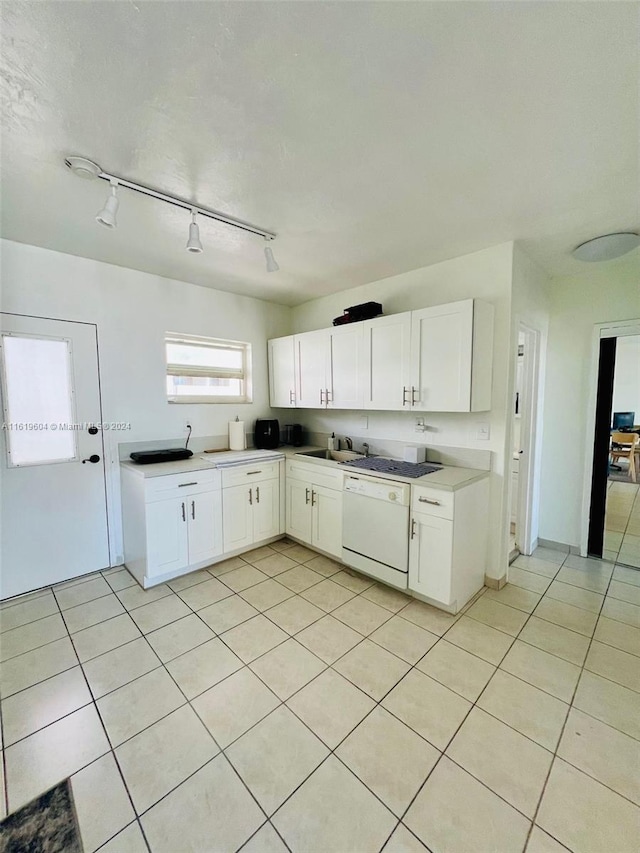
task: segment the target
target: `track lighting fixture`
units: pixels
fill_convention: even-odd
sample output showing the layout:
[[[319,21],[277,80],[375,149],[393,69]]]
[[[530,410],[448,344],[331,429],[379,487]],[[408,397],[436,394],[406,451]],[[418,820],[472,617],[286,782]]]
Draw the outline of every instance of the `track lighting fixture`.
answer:
[[[111,190],[103,209],[96,215],[96,221],[100,224],[111,229],[117,227],[117,223],[116,216],[119,205],[119,201],[117,197],[117,188],[118,182],[115,180],[110,180]]]
[[[280,269],[274,257],[271,247],[267,245],[264,250],[266,261],[266,268],[268,272],[276,272]],[[270,242],[269,238],[264,238],[269,242]]]
[[[100,179],[110,182],[111,192],[104,207],[96,216],[97,222],[109,228],[116,227],[116,215],[119,203],[117,188],[125,188],[149,197],[190,211],[192,217],[189,229],[189,237],[186,247],[187,251],[194,253],[201,253],[203,249],[199,233],[199,227],[196,219],[197,215],[203,216],[244,231],[261,236],[269,242],[276,238],[275,233],[210,208],[201,207],[184,199],[103,171],[99,165],[86,158],[75,156],[65,157],[65,164],[74,174],[85,179]],[[271,248],[267,246],[265,252],[267,271],[274,272],[279,269]]]
[[[196,210],[192,208],[192,219],[189,228],[189,235],[186,247],[187,251],[191,253],[198,254],[203,252],[203,247],[200,240],[199,227],[196,221]]]

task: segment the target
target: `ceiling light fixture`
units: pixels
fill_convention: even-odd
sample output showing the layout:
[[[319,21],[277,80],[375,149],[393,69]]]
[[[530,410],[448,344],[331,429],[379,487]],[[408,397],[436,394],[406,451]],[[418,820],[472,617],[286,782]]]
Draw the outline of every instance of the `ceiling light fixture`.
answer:
[[[190,211],[192,215],[187,246],[188,250],[195,253],[203,251],[199,238],[199,229],[195,219],[196,214],[209,218],[241,230],[261,236],[270,242],[278,236],[272,232],[216,210],[196,205],[187,200],[106,172],[97,163],[82,157],[70,156],[65,158],[65,164],[74,174],[86,179],[101,179],[109,182],[113,188],[104,209],[95,217],[99,223],[112,228],[116,226],[115,216],[118,206],[118,200],[115,187],[128,189],[155,199]],[[268,272],[278,271],[279,267],[274,258],[271,248],[265,248]],[[192,233],[196,235],[192,248]]]
[[[113,228],[117,227],[117,223],[116,216],[119,205],[119,201],[117,197],[117,190],[118,182],[112,179],[110,182],[111,186],[111,191],[103,208],[95,217],[97,222],[102,225],[109,228]]]
[[[189,228],[189,235],[186,247],[187,251],[191,253],[198,254],[203,252],[203,247],[200,240],[199,227],[196,221],[196,210],[192,208],[192,219]]]
[[[266,268],[268,272],[276,272],[280,269],[278,264],[275,259],[271,247],[267,245],[264,250],[266,261]],[[269,238],[264,238],[269,242],[270,242]]]
[[[572,254],[577,260],[588,262],[608,261],[628,253],[640,245],[640,236],[634,232],[616,232],[594,238],[579,245],[573,249]]]

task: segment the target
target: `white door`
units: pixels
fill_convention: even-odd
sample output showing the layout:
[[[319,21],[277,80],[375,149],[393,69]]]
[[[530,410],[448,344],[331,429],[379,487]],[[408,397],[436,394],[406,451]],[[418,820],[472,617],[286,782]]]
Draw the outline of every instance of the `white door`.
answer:
[[[412,312],[411,349],[412,374],[411,379],[413,408],[421,411],[446,412],[471,411],[471,385],[473,330],[473,299]]]
[[[326,408],[328,345],[328,329],[305,333],[295,336],[297,368],[297,406],[305,408]]]
[[[0,318],[0,352],[4,428],[0,430],[1,500],[2,505],[0,598],[6,598],[110,566],[109,553],[104,458],[96,328],[93,324],[60,321],[1,313]]]
[[[252,486],[253,492],[252,498],[253,502],[253,541],[257,542],[277,535],[281,532],[280,523],[280,502],[279,479],[275,479],[260,482]]]
[[[286,484],[286,533],[302,541],[311,543],[311,496],[312,484],[309,482],[287,479]]]
[[[188,498],[188,524],[189,564],[196,564],[213,558],[223,553],[221,522],[222,517],[221,500],[221,492],[217,490],[193,495]]]
[[[339,557],[342,555],[342,514],[343,492],[313,485],[312,493],[313,515],[313,523],[311,544],[321,550]]]
[[[451,603],[452,593],[452,562],[453,524],[451,520],[416,512],[411,520],[411,535],[409,553],[409,570],[408,585],[409,589],[447,605]]]
[[[294,340],[293,335],[282,338],[270,340],[268,344],[269,377],[270,389],[270,406],[277,408],[284,408],[295,407],[296,403],[295,385]]]
[[[363,407],[367,409],[380,410],[398,410],[411,407],[410,392],[411,321],[411,311],[405,313],[380,317],[363,323],[363,352],[365,381]]]
[[[223,489],[223,532],[224,552],[231,552],[243,548],[249,547],[253,541],[253,518],[252,507],[249,501],[249,487],[242,485]]]
[[[363,385],[362,350],[363,332],[361,324],[355,324],[334,328],[329,331],[329,361],[327,382],[328,386],[328,408],[347,409],[361,409],[363,402]]]
[[[146,573],[149,578],[181,569],[189,565],[188,538],[188,523],[189,499],[184,497],[156,501],[148,504],[146,510],[146,518],[148,553],[148,564]]]

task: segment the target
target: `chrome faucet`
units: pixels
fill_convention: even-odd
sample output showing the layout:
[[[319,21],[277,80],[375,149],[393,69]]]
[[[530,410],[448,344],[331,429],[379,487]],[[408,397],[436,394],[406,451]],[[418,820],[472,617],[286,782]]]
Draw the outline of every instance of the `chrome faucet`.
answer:
[[[369,451],[369,444],[364,442],[362,446],[363,448],[365,458],[368,458],[370,454]]]
[[[353,450],[353,442],[351,438],[345,436],[344,441],[348,450],[351,451]]]

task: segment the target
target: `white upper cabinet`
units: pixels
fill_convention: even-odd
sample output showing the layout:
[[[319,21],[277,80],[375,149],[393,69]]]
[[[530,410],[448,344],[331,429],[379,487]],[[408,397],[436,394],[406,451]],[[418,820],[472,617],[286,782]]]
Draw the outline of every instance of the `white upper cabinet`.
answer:
[[[268,341],[269,382],[270,392],[270,406],[277,408],[287,408],[296,406],[296,382],[294,336],[289,336]]]
[[[327,370],[327,407],[338,409],[360,409],[363,405],[363,334],[362,323],[335,327],[328,331],[329,343]]]
[[[410,407],[411,327],[411,311],[400,314],[385,316],[363,322],[363,368],[364,383],[363,408],[375,410],[399,410]]]
[[[297,406],[304,408],[326,408],[326,397],[328,388],[327,373],[327,364],[329,359],[330,343],[330,330],[326,329],[295,335],[296,374],[297,382]]]
[[[444,305],[375,318],[367,321],[300,334],[269,341],[269,369],[272,407],[390,410],[394,411],[455,412],[488,411],[491,407],[493,332],[493,306],[479,300],[470,299]]]
[[[411,405],[414,410],[433,412],[458,412],[485,411],[491,408],[492,346],[493,338],[493,307],[486,303],[471,299],[412,312],[411,353]]]

